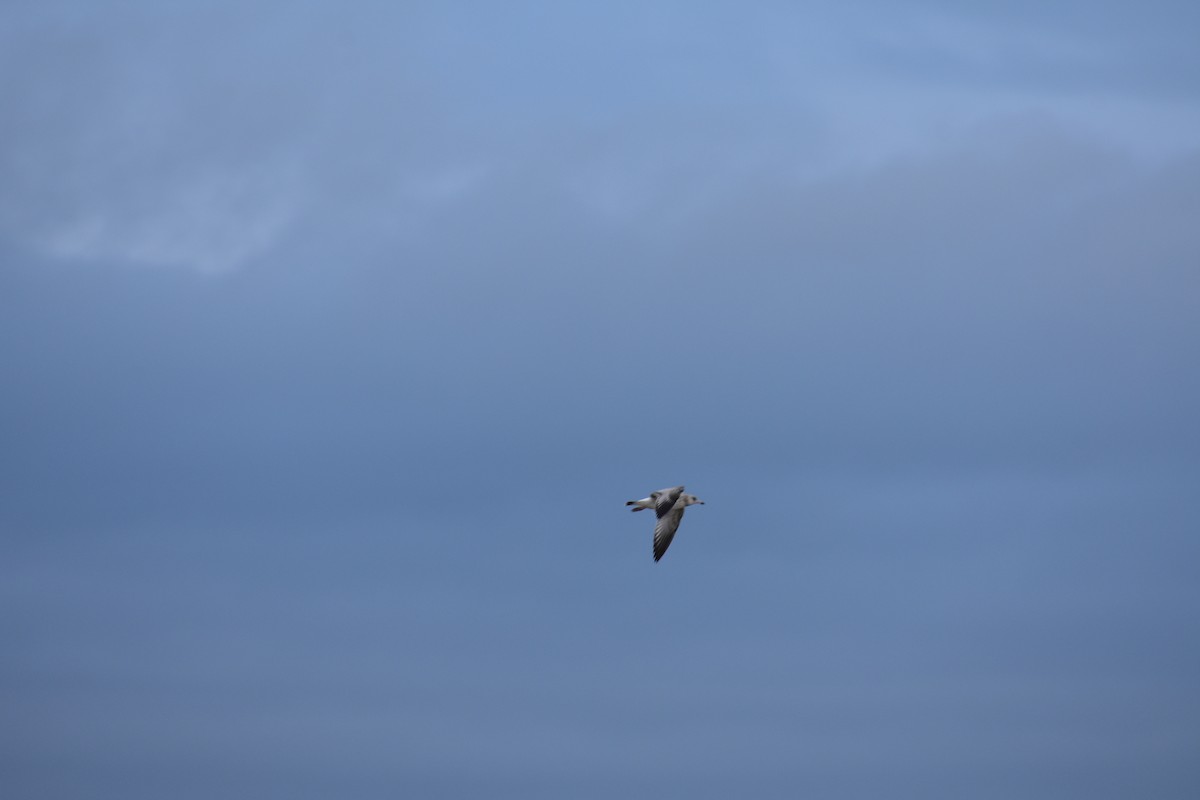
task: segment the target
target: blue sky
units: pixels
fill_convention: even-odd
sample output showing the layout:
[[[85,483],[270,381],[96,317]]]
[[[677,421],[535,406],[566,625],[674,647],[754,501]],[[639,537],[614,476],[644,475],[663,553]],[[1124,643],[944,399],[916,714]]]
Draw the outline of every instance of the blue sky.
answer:
[[[9,3],[0,13],[0,587],[0,788],[14,798],[463,797],[1192,798],[1200,788],[1200,583],[1200,314],[1200,13],[1193,4],[759,4],[181,3]],[[651,562],[651,522],[622,503],[677,482],[702,497],[661,564]]]

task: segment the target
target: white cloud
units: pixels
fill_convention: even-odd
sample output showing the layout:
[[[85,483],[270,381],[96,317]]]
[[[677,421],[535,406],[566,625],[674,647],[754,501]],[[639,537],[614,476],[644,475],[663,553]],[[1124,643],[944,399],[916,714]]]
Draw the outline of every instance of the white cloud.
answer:
[[[53,257],[76,260],[114,260],[149,266],[179,266],[211,274],[235,269],[267,251],[284,233],[295,216],[302,200],[293,180],[281,180],[279,175],[255,176],[224,170],[178,185],[157,187],[140,207],[131,208],[94,202],[80,204],[61,218],[44,223],[44,228],[33,235],[34,244]]]

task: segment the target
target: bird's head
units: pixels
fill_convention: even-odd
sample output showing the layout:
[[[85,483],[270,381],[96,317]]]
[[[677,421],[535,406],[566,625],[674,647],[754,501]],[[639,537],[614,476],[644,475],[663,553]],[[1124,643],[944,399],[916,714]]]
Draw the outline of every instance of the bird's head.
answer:
[[[698,504],[704,504],[704,502],[697,497],[686,493],[683,497],[684,501],[684,505],[687,506]]]

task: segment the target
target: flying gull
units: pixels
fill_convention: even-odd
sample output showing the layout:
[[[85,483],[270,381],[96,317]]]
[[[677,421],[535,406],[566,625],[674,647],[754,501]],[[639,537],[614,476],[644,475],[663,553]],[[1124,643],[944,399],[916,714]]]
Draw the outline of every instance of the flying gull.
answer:
[[[653,546],[654,560],[659,561],[667,550],[678,528],[686,506],[705,503],[693,495],[684,493],[684,486],[677,486],[653,492],[644,499],[627,501],[626,506],[634,506],[634,512],[652,508],[656,511],[657,521],[654,532]]]

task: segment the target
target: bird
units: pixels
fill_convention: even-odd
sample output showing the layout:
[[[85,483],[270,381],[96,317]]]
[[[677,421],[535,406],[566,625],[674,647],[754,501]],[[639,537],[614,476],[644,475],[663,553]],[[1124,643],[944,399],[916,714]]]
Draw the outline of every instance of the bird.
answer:
[[[625,506],[633,506],[632,511],[636,512],[652,508],[656,511],[657,521],[654,531],[653,544],[654,561],[658,562],[666,552],[678,528],[686,506],[705,503],[695,496],[684,492],[684,486],[681,485],[653,492],[646,498],[627,501]]]

